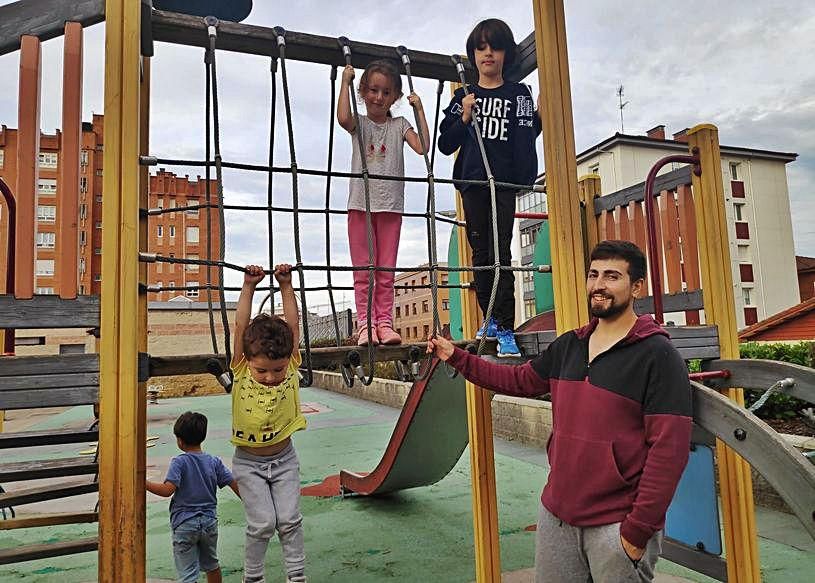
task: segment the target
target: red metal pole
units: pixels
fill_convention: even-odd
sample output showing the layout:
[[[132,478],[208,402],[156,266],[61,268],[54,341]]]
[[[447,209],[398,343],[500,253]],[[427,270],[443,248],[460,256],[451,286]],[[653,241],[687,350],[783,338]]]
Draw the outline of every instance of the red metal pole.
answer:
[[[7,261],[5,293],[13,295],[14,293],[15,270],[16,216],[16,203],[11,191],[4,181],[0,177],[0,191],[5,201],[8,211],[7,254]],[[8,329],[4,331],[3,354],[13,354],[15,345],[15,329]]]
[[[538,212],[516,212],[514,216],[519,219],[539,219],[548,220],[548,213]]]

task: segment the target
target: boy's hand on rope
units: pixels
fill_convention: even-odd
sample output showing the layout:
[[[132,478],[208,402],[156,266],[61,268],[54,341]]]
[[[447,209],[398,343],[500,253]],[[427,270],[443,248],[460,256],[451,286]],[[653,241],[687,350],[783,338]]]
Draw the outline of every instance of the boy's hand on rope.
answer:
[[[343,70],[341,79],[342,83],[348,85],[355,77],[355,71],[352,65],[346,65]]]
[[[264,279],[265,275],[263,267],[256,265],[247,265],[245,269],[244,284],[255,286]]]
[[[281,287],[285,285],[291,285],[292,279],[292,273],[291,275],[292,267],[290,264],[280,264],[275,266],[274,275],[275,279]]]
[[[469,124],[472,118],[472,110],[476,103],[475,93],[471,93],[465,96],[464,96],[461,103],[462,107],[462,122],[465,124]]]
[[[423,105],[421,99],[415,92],[411,92],[407,98],[408,103],[414,108],[418,111],[423,111]]]
[[[432,336],[428,339],[427,350],[427,354],[434,354],[443,361],[447,361],[453,354],[454,350],[454,346],[448,339],[438,336]]]

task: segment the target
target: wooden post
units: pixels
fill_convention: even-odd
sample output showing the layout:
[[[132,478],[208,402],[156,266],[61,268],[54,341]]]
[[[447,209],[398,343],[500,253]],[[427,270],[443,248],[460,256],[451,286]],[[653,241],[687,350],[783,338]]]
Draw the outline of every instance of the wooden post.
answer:
[[[583,221],[585,225],[584,234],[584,259],[585,273],[589,272],[588,271],[589,256],[592,250],[599,242],[599,233],[595,213],[594,200],[601,195],[601,177],[597,174],[590,174],[582,177],[578,180],[578,194],[583,210]]]
[[[696,197],[695,211],[705,316],[705,324],[718,326],[721,359],[739,359],[739,349],[726,216],[725,211],[718,134],[716,126],[703,124],[688,131],[688,144],[692,154],[697,148],[702,171],[702,176],[692,175],[693,191]],[[718,468],[723,512],[728,581],[735,583],[759,582],[761,578],[757,544],[752,483],[749,464],[721,442],[717,441]],[[727,396],[743,406],[744,402],[743,388],[727,388]]]
[[[469,435],[476,577],[477,583],[496,583],[501,581],[500,552],[498,534],[497,499],[495,479],[493,437],[491,410],[492,392],[483,389],[468,381],[465,384]],[[481,324],[475,287],[462,289],[461,300],[463,338],[473,339]],[[457,228],[459,266],[472,266],[472,253],[464,228]],[[456,193],[456,217],[458,221],[465,222],[461,192]],[[473,272],[460,272],[460,282],[473,285]],[[452,84],[451,91],[455,91],[461,84]]]
[[[145,402],[144,394],[137,381],[137,357],[140,331],[138,284],[139,217],[140,87],[140,3],[124,0],[106,0],[105,98],[105,151],[104,166],[103,237],[101,317],[100,386],[100,437],[99,441],[100,489],[98,580],[103,583],[145,581],[145,493],[144,489],[145,459],[143,422]]]
[[[557,317],[557,332],[561,334],[588,322],[588,307],[585,295],[585,262],[577,185],[576,158],[563,0],[533,0],[538,71],[541,93],[546,182],[553,270],[553,284]]]
[[[14,290],[6,290],[18,299],[31,299],[34,293],[36,250],[36,206],[39,170],[41,64],[41,41],[35,36],[23,35],[21,39],[19,73],[17,166],[17,181],[15,190],[17,219],[16,224],[15,283]]]
[[[58,210],[58,224],[56,245],[58,294],[63,298],[76,298],[78,286],[78,223],[80,166],[83,65],[83,26],[76,22],[69,22],[65,24],[63,74],[62,129],[61,155],[59,165],[60,186]]]

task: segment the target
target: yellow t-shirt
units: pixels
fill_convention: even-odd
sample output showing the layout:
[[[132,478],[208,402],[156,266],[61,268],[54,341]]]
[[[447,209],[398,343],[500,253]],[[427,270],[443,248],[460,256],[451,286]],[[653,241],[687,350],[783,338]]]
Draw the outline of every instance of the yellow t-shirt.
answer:
[[[232,369],[233,375],[232,402],[232,434],[231,443],[237,446],[252,447],[263,447],[281,442],[297,431],[305,428],[307,423],[300,409],[298,368],[301,362],[300,351],[295,351],[290,359],[286,377],[282,383],[272,387],[261,384],[253,379],[245,357]]]

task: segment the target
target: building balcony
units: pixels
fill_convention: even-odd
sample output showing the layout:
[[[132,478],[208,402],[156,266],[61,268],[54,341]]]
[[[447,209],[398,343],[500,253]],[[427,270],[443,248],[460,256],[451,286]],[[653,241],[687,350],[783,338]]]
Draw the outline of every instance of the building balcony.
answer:
[[[744,182],[742,181],[733,180],[731,183],[731,193],[734,198],[745,198],[745,193]]]

